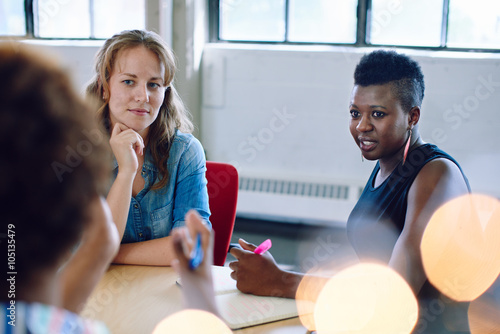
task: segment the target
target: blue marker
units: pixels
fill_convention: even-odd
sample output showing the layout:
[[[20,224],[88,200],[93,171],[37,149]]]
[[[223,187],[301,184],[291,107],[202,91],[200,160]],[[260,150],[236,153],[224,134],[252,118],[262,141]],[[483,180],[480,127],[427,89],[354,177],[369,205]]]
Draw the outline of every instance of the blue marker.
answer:
[[[202,263],[203,259],[204,252],[203,251],[201,241],[201,233],[197,234],[196,244],[192,251],[190,256],[191,258],[189,262],[189,267],[192,271],[193,270],[197,269],[200,264]]]

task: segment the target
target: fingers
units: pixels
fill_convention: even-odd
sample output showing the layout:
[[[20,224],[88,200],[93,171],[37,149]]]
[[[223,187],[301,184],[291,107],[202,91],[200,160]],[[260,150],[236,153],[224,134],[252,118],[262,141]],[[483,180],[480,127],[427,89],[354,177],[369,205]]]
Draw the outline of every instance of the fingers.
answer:
[[[229,263],[228,266],[228,267],[234,271],[237,271],[239,263],[239,261],[233,261]]]
[[[186,226],[188,228],[190,239],[195,240],[198,233],[201,234],[202,246],[203,250],[206,252],[210,245],[211,238],[211,234],[210,230],[196,210],[189,210],[185,217]]]
[[[144,154],[143,149],[144,151],[144,145],[142,142],[142,145],[134,145],[134,149],[136,154],[138,155],[142,155]]]
[[[230,254],[233,256],[237,259],[239,260],[244,254],[245,251],[236,247],[233,247],[232,249],[231,247]]]
[[[256,245],[249,243],[244,240],[240,238],[238,241],[241,247],[245,250],[251,251],[253,252],[257,247]]]
[[[111,136],[111,141],[119,143],[125,145],[131,145],[134,151],[139,155],[143,155],[143,151],[145,146],[144,141],[141,135],[134,130],[121,123],[116,123],[112,131]]]
[[[110,135],[114,136],[117,135],[122,132],[129,129],[127,126],[121,123],[116,123],[114,127],[113,126],[112,134]]]
[[[234,280],[236,281],[238,280],[237,271],[238,270],[234,270],[230,273],[230,277]]]
[[[177,228],[172,231],[172,240],[175,254],[178,260],[177,268],[188,268],[193,248],[196,247],[196,240],[199,234],[201,237],[201,244],[203,252],[203,261],[202,266],[212,265],[213,252],[212,243],[213,245],[213,240],[211,232],[208,226],[204,222],[196,210],[190,210],[185,217],[185,226],[183,227]]]
[[[200,232],[208,231],[208,230],[205,226],[201,217],[196,210],[189,210],[185,217],[186,226],[187,226],[191,234],[195,232]]]
[[[176,255],[177,261],[176,265],[173,267],[177,267],[181,266],[183,267],[187,266],[189,259],[188,259],[184,250],[184,238],[182,229],[175,229],[172,233],[173,246],[175,255]]]
[[[237,259],[240,259],[241,257],[253,252],[257,246],[247,242],[244,240],[240,238],[238,241],[241,248],[237,247],[235,247],[231,248],[230,253],[232,255]]]

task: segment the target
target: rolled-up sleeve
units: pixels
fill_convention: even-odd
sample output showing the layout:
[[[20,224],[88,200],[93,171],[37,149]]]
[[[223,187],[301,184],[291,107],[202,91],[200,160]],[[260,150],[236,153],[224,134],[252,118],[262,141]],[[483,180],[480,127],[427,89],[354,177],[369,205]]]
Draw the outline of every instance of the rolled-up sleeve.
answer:
[[[190,136],[190,141],[186,143],[185,148],[180,157],[178,164],[177,174],[175,188],[173,216],[173,228],[179,227],[185,225],[184,217],[190,209],[196,209],[202,218],[210,225],[210,213],[207,188],[206,171],[206,160],[204,151],[200,142],[194,137]]]

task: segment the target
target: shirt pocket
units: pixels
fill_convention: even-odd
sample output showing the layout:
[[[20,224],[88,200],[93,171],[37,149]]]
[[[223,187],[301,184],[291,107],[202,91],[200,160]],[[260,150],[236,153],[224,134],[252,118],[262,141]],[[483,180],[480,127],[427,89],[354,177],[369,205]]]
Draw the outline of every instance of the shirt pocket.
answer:
[[[169,235],[171,231],[173,224],[173,201],[165,206],[155,210],[151,211],[152,239],[165,237]]]

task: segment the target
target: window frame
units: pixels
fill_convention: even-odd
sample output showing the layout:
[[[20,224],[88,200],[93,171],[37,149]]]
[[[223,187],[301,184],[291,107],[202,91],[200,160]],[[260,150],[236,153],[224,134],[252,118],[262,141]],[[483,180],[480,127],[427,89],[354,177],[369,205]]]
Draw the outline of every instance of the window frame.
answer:
[[[25,39],[47,41],[62,41],[66,40],[71,41],[103,41],[108,38],[99,38],[95,37],[95,20],[93,11],[94,7],[95,0],[88,0],[89,4],[90,36],[86,38],[82,37],[73,37],[69,38],[65,37],[41,37],[35,35],[35,18],[34,11],[35,5],[34,0],[24,0],[25,21],[26,31],[26,35],[0,35],[0,40],[5,39],[11,40],[12,39]],[[147,6],[146,8],[146,15],[147,13]]]
[[[371,44],[366,32],[370,29],[369,24],[371,16],[371,0],[358,0],[357,13],[357,20],[356,43],[335,43],[313,42],[293,42],[288,40],[289,22],[289,0],[285,0],[285,41],[280,42],[276,41],[265,41],[223,40],[219,38],[220,20],[220,0],[208,0],[209,16],[209,23],[208,32],[209,42],[214,43],[243,44],[287,45],[325,45],[362,48],[379,47],[410,49],[437,51],[449,51],[487,53],[500,53],[500,49],[465,48],[447,47],[447,36],[450,0],[443,0],[443,7],[440,46],[436,47],[430,46],[421,46],[381,44]]]

